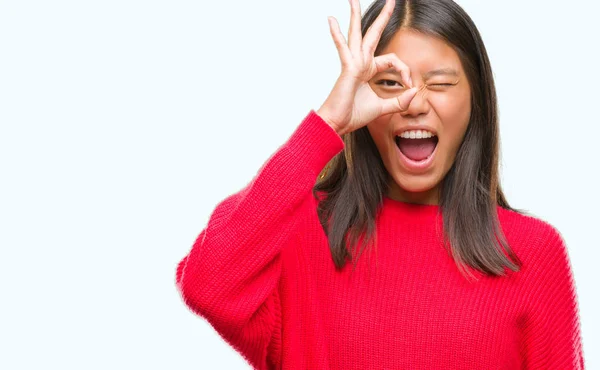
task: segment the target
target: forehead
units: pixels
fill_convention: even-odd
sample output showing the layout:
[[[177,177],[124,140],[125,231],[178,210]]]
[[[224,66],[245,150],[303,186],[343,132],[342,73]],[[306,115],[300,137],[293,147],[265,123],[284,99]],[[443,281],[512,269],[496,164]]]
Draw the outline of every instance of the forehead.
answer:
[[[458,55],[454,49],[441,39],[412,30],[404,29],[400,29],[392,38],[388,45],[382,51],[380,55],[391,53],[395,53],[413,72],[426,73],[431,70],[442,68],[453,68],[462,72],[462,66]]]

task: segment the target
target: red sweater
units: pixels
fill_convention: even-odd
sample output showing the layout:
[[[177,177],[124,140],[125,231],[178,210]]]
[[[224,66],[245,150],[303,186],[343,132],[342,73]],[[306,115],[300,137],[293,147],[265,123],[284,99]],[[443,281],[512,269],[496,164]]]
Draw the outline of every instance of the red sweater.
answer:
[[[377,220],[378,248],[363,253],[354,272],[350,262],[340,272],[335,269],[326,237],[317,217],[316,204],[311,192],[320,171],[345,146],[340,136],[311,110],[288,140],[265,162],[248,186],[218,203],[189,253],[176,267],[176,283],[186,305],[203,318],[254,367],[260,369],[559,369],[584,369],[578,302],[569,258],[564,241],[555,228],[542,220],[497,207],[500,223],[511,247],[524,263],[522,270],[504,277],[490,277],[480,274],[477,282],[467,282],[440,242],[435,229],[442,221],[437,205],[416,205],[385,198]]]

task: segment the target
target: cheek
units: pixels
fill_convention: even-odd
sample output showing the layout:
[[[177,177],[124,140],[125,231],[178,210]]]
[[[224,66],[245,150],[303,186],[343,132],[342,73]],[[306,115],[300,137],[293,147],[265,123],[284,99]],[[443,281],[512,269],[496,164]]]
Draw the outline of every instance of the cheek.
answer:
[[[449,94],[441,94],[434,97],[430,97],[431,104],[436,107],[436,111],[442,123],[442,130],[441,134],[450,150],[456,150],[461,142],[468,124],[470,116],[470,96],[453,96]]]
[[[373,140],[377,146],[380,151],[386,150],[387,142],[387,137],[389,135],[387,131],[389,128],[388,126],[390,117],[383,116],[371,122],[366,126]]]
[[[395,143],[391,142],[389,128],[389,117],[381,117],[376,120],[368,124],[367,128],[374,142],[378,152],[386,168],[390,171],[390,160],[396,155],[395,150]]]

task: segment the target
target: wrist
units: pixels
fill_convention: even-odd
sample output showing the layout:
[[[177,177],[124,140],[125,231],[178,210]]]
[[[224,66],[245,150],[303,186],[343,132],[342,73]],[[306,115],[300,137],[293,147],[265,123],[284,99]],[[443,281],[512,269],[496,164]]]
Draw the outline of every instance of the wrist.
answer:
[[[316,111],[316,114],[324,121],[337,133],[341,136],[342,135],[341,131],[333,121],[332,121],[328,118],[326,113],[321,109],[320,109]]]

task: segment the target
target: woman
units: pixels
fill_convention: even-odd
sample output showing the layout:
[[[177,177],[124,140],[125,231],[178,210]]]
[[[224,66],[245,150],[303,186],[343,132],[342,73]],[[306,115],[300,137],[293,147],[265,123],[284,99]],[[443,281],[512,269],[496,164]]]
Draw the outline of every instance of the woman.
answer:
[[[566,246],[558,231],[548,223],[510,208],[501,190],[498,173],[498,122],[495,89],[490,65],[482,39],[469,16],[451,0],[376,0],[361,19],[359,0],[350,0],[352,12],[347,43],[334,18],[330,18],[330,29],[342,63],[342,71],[328,98],[317,111],[311,110],[289,139],[273,154],[246,188],[219,203],[187,256],[177,265],[177,286],[190,309],[207,319],[220,335],[257,369],[580,369],[584,368],[577,297]]]

